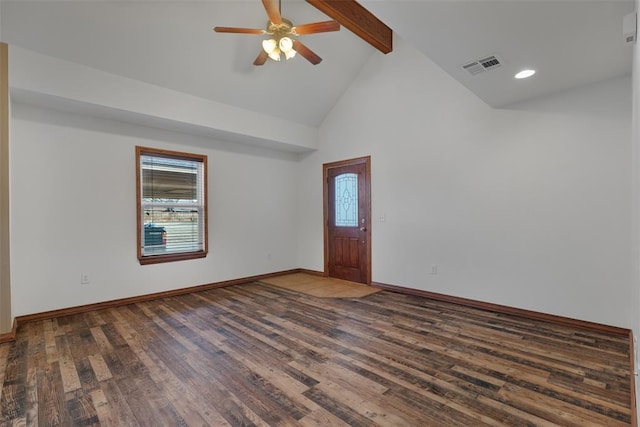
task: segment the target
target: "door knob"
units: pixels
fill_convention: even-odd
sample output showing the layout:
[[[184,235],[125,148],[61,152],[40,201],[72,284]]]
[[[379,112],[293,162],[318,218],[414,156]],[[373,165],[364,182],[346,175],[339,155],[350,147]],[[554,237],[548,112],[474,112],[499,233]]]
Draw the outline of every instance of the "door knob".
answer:
[[[361,226],[360,231],[365,232],[367,230],[366,227],[362,227]]]

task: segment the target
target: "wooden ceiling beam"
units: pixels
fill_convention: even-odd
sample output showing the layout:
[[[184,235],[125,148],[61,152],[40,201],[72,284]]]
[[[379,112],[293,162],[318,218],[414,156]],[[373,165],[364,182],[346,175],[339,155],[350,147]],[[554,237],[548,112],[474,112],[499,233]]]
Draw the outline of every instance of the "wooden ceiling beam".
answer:
[[[305,0],[309,3],[327,15],[332,18],[383,53],[388,53],[392,51],[392,30],[381,21],[374,15],[354,0]]]

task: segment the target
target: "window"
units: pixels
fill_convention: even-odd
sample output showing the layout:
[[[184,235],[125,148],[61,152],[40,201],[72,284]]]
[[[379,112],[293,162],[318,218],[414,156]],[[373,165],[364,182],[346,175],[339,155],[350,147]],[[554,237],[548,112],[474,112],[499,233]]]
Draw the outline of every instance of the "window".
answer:
[[[141,264],[149,264],[206,257],[207,250],[207,156],[141,147],[136,147],[137,181],[137,228],[138,258]]]
[[[345,173],[335,177],[335,226],[340,227],[358,227],[358,174],[354,173]]]

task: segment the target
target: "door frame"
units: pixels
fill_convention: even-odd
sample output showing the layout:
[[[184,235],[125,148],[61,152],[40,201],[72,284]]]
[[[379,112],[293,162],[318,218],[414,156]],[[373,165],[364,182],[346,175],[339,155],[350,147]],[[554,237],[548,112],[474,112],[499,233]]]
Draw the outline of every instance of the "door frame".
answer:
[[[328,163],[323,164],[323,219],[324,241],[324,276],[329,277],[329,247],[328,243],[329,235],[328,229],[329,221],[328,178],[328,173],[331,169],[340,167],[364,164],[365,170],[365,194],[359,196],[365,197],[365,204],[368,221],[366,229],[366,275],[366,284],[370,285],[372,282],[371,246],[372,248],[371,235],[372,224],[371,201],[371,155]]]

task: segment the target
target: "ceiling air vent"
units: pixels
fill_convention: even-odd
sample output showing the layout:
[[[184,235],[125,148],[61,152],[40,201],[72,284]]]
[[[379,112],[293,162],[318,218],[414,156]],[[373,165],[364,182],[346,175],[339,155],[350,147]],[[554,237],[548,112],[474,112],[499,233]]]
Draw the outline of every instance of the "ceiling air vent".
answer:
[[[485,71],[483,66],[477,62],[475,60],[474,62],[463,65],[463,69],[464,69],[470,73],[471,75],[475,75]]]
[[[461,67],[472,75],[476,75],[483,72],[496,68],[502,65],[502,63],[496,55],[492,55],[487,57],[470,62]]]

